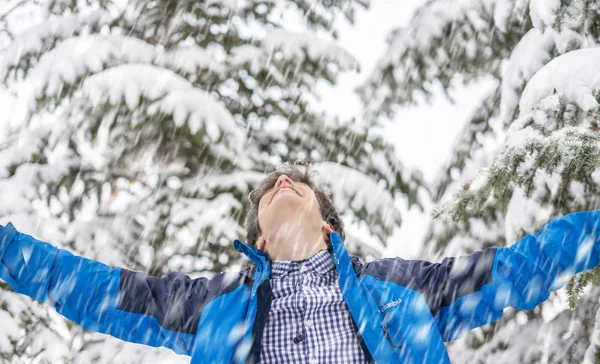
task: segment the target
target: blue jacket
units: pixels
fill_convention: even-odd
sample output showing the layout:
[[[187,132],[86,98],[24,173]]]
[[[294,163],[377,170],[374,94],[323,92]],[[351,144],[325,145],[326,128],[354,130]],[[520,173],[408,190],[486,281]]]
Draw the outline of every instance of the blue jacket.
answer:
[[[461,257],[444,259],[441,263],[387,258],[364,264],[348,255],[338,232],[330,234],[332,255],[336,265],[341,288],[367,355],[376,363],[450,363],[444,342],[456,339],[471,329],[497,320],[505,307],[511,306],[517,309],[531,309],[546,299],[551,291],[563,286],[568,276],[598,265],[599,251],[597,228],[600,221],[598,211],[572,213],[553,220],[535,234],[527,235],[509,248],[492,248]],[[58,312],[88,330],[106,333],[127,341],[170,348],[180,354],[190,355],[192,363],[256,362],[259,356],[262,336],[271,301],[269,260],[263,252],[238,240],[234,241],[235,248],[246,255],[257,266],[235,273],[220,273],[211,278],[192,279],[176,272],[160,278],[120,268],[112,268],[101,263],[80,257],[19,232],[10,223],[0,230],[0,278],[9,283],[16,291],[52,305]]]

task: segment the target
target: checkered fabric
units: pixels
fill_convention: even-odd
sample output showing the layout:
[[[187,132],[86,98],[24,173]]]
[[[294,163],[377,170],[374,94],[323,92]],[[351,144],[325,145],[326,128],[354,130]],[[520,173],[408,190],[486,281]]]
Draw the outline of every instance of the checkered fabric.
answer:
[[[323,250],[302,261],[276,260],[272,262],[272,273],[270,281],[273,294],[273,299],[263,336],[260,359],[260,363],[367,363],[366,358],[353,325],[351,315],[342,296],[334,263],[331,255],[327,250]]]

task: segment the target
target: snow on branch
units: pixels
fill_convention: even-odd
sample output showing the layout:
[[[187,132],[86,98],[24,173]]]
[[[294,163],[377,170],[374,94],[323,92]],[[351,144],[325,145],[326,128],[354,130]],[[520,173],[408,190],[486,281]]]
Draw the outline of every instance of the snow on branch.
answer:
[[[435,200],[439,201],[452,186],[457,182],[461,183],[461,178],[471,178],[481,166],[477,161],[477,157],[484,145],[484,142],[489,142],[491,138],[495,140],[499,122],[497,116],[498,105],[500,97],[500,86],[498,82],[484,99],[481,105],[470,118],[459,133],[452,147],[451,157],[442,165],[437,174],[432,185]],[[456,181],[456,174],[460,172],[460,178]]]
[[[528,29],[527,0],[493,0],[483,1],[461,0],[448,0],[446,1],[430,1],[417,10],[408,27],[395,29],[389,36],[387,50],[366,82],[358,90],[366,101],[367,107],[367,119],[372,119],[381,114],[390,117],[393,113],[393,107],[397,104],[413,103],[422,95],[429,98],[432,83],[440,83],[445,90],[452,88],[452,82],[457,74],[463,77],[462,81],[466,82],[484,73],[491,73],[497,77],[500,72],[501,61],[510,55],[512,48]]]
[[[246,69],[251,75],[256,75],[263,71],[279,85],[285,85],[287,82],[285,77],[270,60],[269,55],[261,48],[250,44],[246,44],[232,49],[227,61],[231,69]]]
[[[385,230],[390,231],[401,222],[399,211],[394,207],[394,199],[385,187],[359,171],[333,162],[322,162],[313,164],[313,169],[320,173],[315,178],[319,184],[324,184],[331,192],[333,196],[335,205],[338,211],[348,211],[352,210],[359,213],[363,213],[362,219],[366,221],[373,232],[380,237],[385,236]],[[369,224],[376,220],[378,224]]]
[[[579,33],[568,28],[558,31],[552,28],[547,28],[543,31],[537,28],[532,28],[521,40],[514,49],[503,72],[501,102],[500,108],[501,112],[500,116],[502,120],[510,120],[515,117],[514,112],[523,89],[532,76],[554,57],[556,52],[563,54],[570,50],[580,48],[583,40]]]
[[[222,193],[211,199],[187,198],[179,198],[173,207],[171,216],[171,223],[177,226],[185,226],[185,228],[175,234],[182,243],[187,242],[187,246],[193,245],[198,241],[202,239],[205,234],[209,233],[214,237],[219,237],[229,242],[244,234],[242,227],[236,222],[234,217],[243,207],[241,203],[230,193]]]
[[[523,188],[528,198],[535,188],[536,176],[539,171],[545,171],[550,174],[560,166],[564,166],[559,172],[575,180],[588,177],[600,167],[600,136],[595,132],[578,127],[565,127],[547,137],[540,135],[527,138],[525,142],[516,146],[507,146],[495,159],[490,168],[485,169],[449,202],[442,206],[436,214],[447,214],[456,222],[465,222],[468,218],[477,214],[488,204],[502,208],[506,208],[511,198],[513,189],[517,186]],[[559,193],[561,189],[568,194],[571,180],[561,181],[555,192]]]
[[[0,215],[5,216],[24,211],[32,211],[33,209],[31,201],[38,193],[33,186],[37,186],[40,181],[47,183],[56,183],[69,174],[70,170],[80,165],[80,161],[78,157],[68,150],[53,156],[53,160],[48,164],[44,164],[33,162],[23,163],[19,165],[10,177],[0,179],[0,195],[3,196],[3,203],[0,207]]]
[[[34,87],[34,97],[29,100],[28,106],[31,111],[35,108],[36,99],[58,97],[66,86],[75,84],[80,78],[88,74],[99,72],[108,67],[124,63],[151,63],[155,56],[154,46],[139,39],[131,37],[116,35],[101,36],[96,34],[69,38],[62,42],[41,57],[38,63],[32,70],[28,78]]]
[[[243,143],[245,138],[245,132],[235,121],[228,109],[221,103],[217,101],[206,91],[195,88],[189,88],[190,89],[175,90],[171,92],[159,101],[149,106],[148,110],[151,115],[158,111],[168,114],[172,114],[174,122],[178,126],[183,125],[186,121],[190,130],[194,134],[205,128],[207,134],[212,142],[217,142],[223,132],[234,139],[232,146],[240,147]]]
[[[29,1],[27,0],[14,0],[10,1],[10,0],[8,2],[1,6],[0,7],[0,21],[3,21],[10,13],[14,11],[18,8],[24,5]]]
[[[53,49],[43,55],[32,69],[28,78],[32,85],[34,91],[22,93],[20,102],[24,102],[28,110],[35,111],[40,100],[59,99],[66,89],[80,81],[85,76],[96,73],[113,66],[131,63],[156,63],[176,71],[180,70],[192,74],[203,71],[223,73],[225,68],[214,61],[208,53],[198,46],[191,46],[173,49],[162,54],[157,53],[154,46],[137,38],[119,35],[100,35],[94,34],[70,38],[60,43]]]
[[[276,29],[269,32],[267,36],[260,41],[260,45],[247,44],[234,48],[227,61],[232,69],[238,69],[243,68],[255,75],[264,71],[280,85],[288,84],[287,77],[296,75],[285,68],[286,64],[298,65],[307,62],[318,64],[334,64],[339,71],[359,70],[359,63],[348,52],[329,41],[320,38],[310,33],[295,33],[280,29]],[[327,68],[328,73],[332,70]]]
[[[34,155],[39,154],[44,147],[46,142],[44,139],[50,132],[49,127],[44,125],[44,126],[29,130],[20,130],[17,135],[12,135],[6,143],[2,145],[0,152],[2,152],[2,158],[0,158],[0,180],[9,177],[8,169],[26,163],[34,158]]]
[[[151,100],[156,100],[165,96],[172,91],[182,89],[188,89],[192,87],[187,80],[171,71],[147,64],[125,64],[127,65],[116,66],[95,74],[85,79],[81,88],[84,95],[88,97],[96,105],[107,103],[113,105],[117,105],[123,100],[128,108],[133,110],[139,105],[141,96]]]
[[[489,203],[504,209],[512,199],[519,198],[512,196],[513,189],[518,187],[523,189],[526,198],[530,198],[533,191],[538,190],[537,180],[549,181],[560,171],[561,177],[552,192],[561,206],[566,203],[565,198],[581,202],[581,192],[575,192],[577,196],[571,196],[572,182],[580,182],[593,189],[592,174],[600,168],[600,136],[597,132],[597,113],[600,108],[597,98],[600,91],[600,48],[589,48],[570,52],[554,59],[535,74],[526,86],[520,101],[520,117],[512,123],[503,149],[495,158],[490,168],[484,170],[458,193],[453,200],[442,207],[440,213],[446,212],[456,221],[462,221],[478,212]],[[592,191],[588,191],[588,201],[592,196]],[[537,175],[544,171],[549,176]]]
[[[557,15],[561,5],[561,0],[531,0],[529,7],[529,13],[535,28],[542,29],[546,27],[552,27],[555,23]]]
[[[216,190],[228,191],[234,189],[240,191],[248,191],[248,193],[255,187],[265,178],[265,174],[249,170],[242,170],[229,173],[205,174],[192,178],[186,179],[183,183],[182,190],[188,195],[210,196],[215,193]]]
[[[184,74],[194,74],[206,71],[220,75],[224,73],[226,70],[225,66],[216,62],[213,56],[203,48],[196,45],[191,45],[187,46],[183,46],[168,50],[158,57],[157,56],[156,64],[163,66],[179,73],[180,72]]]
[[[28,66],[31,62],[26,61],[28,58],[36,56],[45,52],[53,47],[58,40],[67,38],[79,33],[87,26],[93,26],[100,23],[105,23],[110,15],[102,11],[98,11],[87,15],[76,14],[62,17],[54,17],[31,28],[18,35],[14,41],[12,41],[0,58],[0,80],[6,80],[11,69],[18,69],[24,65]]]
[[[595,95],[600,89],[600,47],[572,51],[554,59],[545,66],[533,76],[525,88],[519,103],[520,113],[530,112],[543,99],[552,94],[559,93],[565,97],[567,101],[575,103],[583,110],[588,111],[598,108],[598,104]]]
[[[103,104],[118,105],[123,102],[131,110],[136,110],[144,99],[151,103],[147,107],[147,111],[150,116],[159,112],[172,115],[174,123],[178,126],[186,125],[192,133],[196,133],[204,129],[209,140],[207,142],[213,143],[220,140],[221,135],[225,135],[228,143],[233,150],[241,150],[245,139],[245,132],[243,128],[238,126],[230,112],[207,92],[193,87],[190,82],[172,71],[146,64],[128,64],[110,68],[87,78],[81,88],[82,93],[96,106]]]
[[[270,32],[261,42],[262,46],[269,54],[277,51],[281,52],[283,59],[292,61],[308,57],[312,62],[320,63],[323,61],[334,62],[342,71],[353,70],[359,70],[359,63],[348,52],[331,42],[321,39],[314,35],[309,33],[294,33],[281,29],[277,29]]]

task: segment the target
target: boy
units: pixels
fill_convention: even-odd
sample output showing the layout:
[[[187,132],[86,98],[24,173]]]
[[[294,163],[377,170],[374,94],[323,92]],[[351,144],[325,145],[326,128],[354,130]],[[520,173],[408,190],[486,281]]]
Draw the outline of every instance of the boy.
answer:
[[[314,185],[307,162],[284,165],[269,174],[250,195],[251,205],[246,222],[247,244],[235,239],[234,247],[255,264],[241,272],[216,274],[212,279],[193,279],[175,272],[159,278],[121,268],[111,268],[101,263],[77,256],[17,231],[11,223],[0,229],[0,277],[17,291],[54,306],[59,313],[89,330],[106,333],[127,341],[171,348],[177,353],[190,355],[192,363],[258,362],[265,363],[450,363],[443,341],[455,340],[473,328],[498,320],[506,306],[529,310],[546,299],[551,291],[562,287],[565,277],[598,265],[599,247],[597,232],[599,211],[573,213],[553,220],[535,234],[527,235],[510,247],[486,249],[464,257],[446,258],[440,263],[387,258],[364,264],[358,258],[349,256],[344,247],[344,227],[328,193]]]

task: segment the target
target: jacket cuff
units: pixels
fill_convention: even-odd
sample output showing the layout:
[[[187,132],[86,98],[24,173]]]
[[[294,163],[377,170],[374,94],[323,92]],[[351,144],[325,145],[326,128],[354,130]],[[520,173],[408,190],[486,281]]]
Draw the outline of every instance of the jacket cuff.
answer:
[[[0,261],[1,261],[8,247],[18,232],[10,221],[6,226],[0,226]]]

